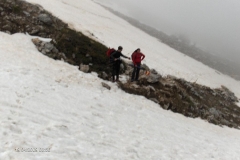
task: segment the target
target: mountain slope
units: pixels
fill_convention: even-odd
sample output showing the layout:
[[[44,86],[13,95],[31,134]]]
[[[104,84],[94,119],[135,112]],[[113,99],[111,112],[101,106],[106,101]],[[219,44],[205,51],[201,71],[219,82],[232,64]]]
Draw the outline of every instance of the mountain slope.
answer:
[[[163,75],[171,74],[180,78],[185,78],[186,80],[199,83],[207,86],[216,88],[224,85],[232,91],[240,98],[240,82],[233,79],[228,76],[220,74],[214,70],[191,58],[167,46],[133,26],[122,19],[114,15],[100,6],[91,1],[85,0],[50,0],[52,1],[44,0],[39,1],[33,0],[27,0],[28,2],[40,4],[47,10],[67,23],[73,28],[80,31],[106,45],[106,46],[115,47],[122,45],[124,49],[122,52],[129,56],[135,49],[140,47],[146,55],[145,63],[158,71]]]

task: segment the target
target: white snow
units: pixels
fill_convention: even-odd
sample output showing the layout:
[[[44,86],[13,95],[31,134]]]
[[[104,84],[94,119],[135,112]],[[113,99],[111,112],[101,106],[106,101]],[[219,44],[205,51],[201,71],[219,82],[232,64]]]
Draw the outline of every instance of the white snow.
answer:
[[[123,92],[114,84],[107,82],[112,88],[110,91],[101,86],[102,80],[98,79],[96,74],[86,74],[80,71],[75,67],[67,64],[61,61],[56,61],[45,56],[38,52],[28,36],[21,34],[10,35],[0,32],[0,85],[1,89],[0,98],[0,122],[1,126],[0,135],[0,160],[20,160],[51,160],[55,159],[68,160],[75,160],[84,159],[88,160],[137,159],[148,160],[169,159],[238,159],[240,155],[240,146],[239,131],[225,127],[223,128],[210,124],[199,119],[191,119],[162,109],[156,104],[142,97],[129,94]],[[38,152],[31,153],[24,151],[36,147]],[[50,152],[39,152],[40,148],[50,148]],[[24,148],[23,152],[16,152],[16,148]]]
[[[235,160],[240,158],[240,147],[239,130],[216,126],[199,119],[193,119],[161,109],[158,105],[142,97],[124,93],[114,84],[106,82],[113,88],[109,91],[101,86],[102,81],[95,73],[87,74],[81,72],[75,67],[62,62],[51,59],[39,53],[31,41],[31,37],[21,34],[10,35],[0,32],[0,85],[1,89],[0,98],[0,160],[51,160],[55,159],[68,160],[107,160],[140,159],[144,160],[197,159],[215,159],[222,160],[231,159]],[[181,57],[192,63],[192,68],[197,66],[192,59],[185,57],[181,54],[160,43],[124,22],[90,1],[82,0],[75,1],[71,0],[66,1],[54,0],[48,1],[42,0],[37,2],[65,21],[72,21],[72,26],[86,33],[89,24],[89,31],[107,44],[116,46],[120,43],[125,46],[126,50],[133,50],[141,44],[147,55],[147,63],[152,67],[157,67],[160,72],[179,73],[178,77],[187,73],[186,78],[191,78],[192,70],[180,72],[185,67],[179,62],[179,69],[167,63],[173,62],[173,58]],[[162,56],[158,63],[152,58],[156,53]],[[201,68],[212,74],[212,70],[196,62]],[[155,48],[151,48],[148,43],[142,44],[147,37],[151,45],[158,44]],[[110,23],[108,29],[104,23],[109,22],[109,15],[116,24]],[[25,151],[36,147],[38,152],[30,153]],[[50,152],[39,152],[40,148],[50,148]],[[230,79],[234,86],[237,82],[224,76],[219,76],[226,80]],[[211,84],[211,79],[207,79],[201,82]],[[112,37],[118,26],[119,28],[117,36]],[[24,148],[23,152],[17,152],[15,148]],[[157,47],[159,52],[149,52]],[[162,55],[164,49],[169,56]],[[129,33],[123,40],[125,32]],[[134,38],[135,33],[140,33]],[[236,84],[235,88],[240,87]]]

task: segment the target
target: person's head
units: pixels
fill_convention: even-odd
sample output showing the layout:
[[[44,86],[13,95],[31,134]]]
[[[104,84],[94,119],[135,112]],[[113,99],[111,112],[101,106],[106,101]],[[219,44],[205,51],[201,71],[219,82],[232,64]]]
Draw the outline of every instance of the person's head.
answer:
[[[136,52],[140,52],[140,48],[139,48],[134,51]]]
[[[122,51],[123,49],[122,45],[121,47],[120,45],[118,48],[118,51]]]

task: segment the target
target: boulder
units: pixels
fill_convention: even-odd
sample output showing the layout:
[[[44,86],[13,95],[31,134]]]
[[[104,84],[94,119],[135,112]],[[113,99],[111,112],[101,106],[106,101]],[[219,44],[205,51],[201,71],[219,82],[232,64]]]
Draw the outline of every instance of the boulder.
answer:
[[[52,20],[49,15],[45,14],[40,14],[38,17],[39,20],[44,23],[48,25],[51,25],[52,24]]]
[[[156,74],[158,75],[154,74],[150,74],[147,78],[147,82],[153,84],[154,83],[158,83],[161,77],[161,75]]]

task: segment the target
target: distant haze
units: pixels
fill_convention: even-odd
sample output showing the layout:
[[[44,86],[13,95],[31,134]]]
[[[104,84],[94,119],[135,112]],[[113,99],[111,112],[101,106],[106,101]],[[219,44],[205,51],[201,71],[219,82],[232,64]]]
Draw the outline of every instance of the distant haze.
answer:
[[[143,23],[153,27],[170,35],[183,36],[189,39],[190,41],[206,51],[216,55],[220,55],[238,62],[240,58],[240,1],[238,0],[147,0],[93,0],[102,4],[138,20]]]

